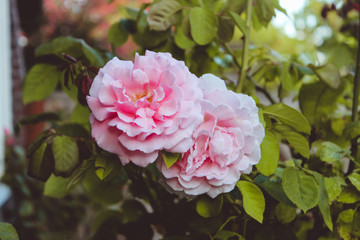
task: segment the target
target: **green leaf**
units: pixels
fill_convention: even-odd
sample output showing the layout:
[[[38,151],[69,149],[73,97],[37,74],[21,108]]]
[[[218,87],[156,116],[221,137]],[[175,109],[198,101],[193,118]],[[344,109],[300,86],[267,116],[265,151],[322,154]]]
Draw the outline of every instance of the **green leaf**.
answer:
[[[191,48],[195,46],[195,43],[191,40],[185,36],[184,31],[183,33],[182,25],[178,25],[176,28],[176,31],[174,37],[175,44],[182,49],[187,49]]]
[[[318,204],[320,211],[323,217],[325,223],[330,230],[331,231],[333,231],[333,225],[330,211],[330,207],[328,195],[326,189],[324,177],[318,173],[314,171],[312,171],[312,173],[316,180],[319,185],[319,188],[320,196]]]
[[[164,150],[162,152],[161,150],[161,155],[166,165],[167,169],[168,169],[180,159],[181,161],[181,153],[176,153],[168,152]]]
[[[272,128],[276,131],[280,133],[283,138],[287,140],[296,151],[306,158],[309,158],[310,153],[310,149],[308,140],[302,135],[299,133],[295,131],[290,127],[286,125],[281,124],[277,124]]]
[[[79,152],[78,147],[76,142],[73,138],[66,136],[56,136],[53,140],[52,148],[54,156],[55,165],[54,174],[58,176],[69,177],[72,173],[75,168],[79,165]]]
[[[70,117],[70,121],[73,123],[79,124],[85,128],[89,133],[90,131],[90,122],[89,120],[90,112],[89,108],[84,106],[80,104],[77,104],[73,110]]]
[[[224,15],[218,17],[218,22],[219,24],[217,32],[218,38],[222,40],[224,42],[229,42],[232,40],[234,33],[234,23],[230,17],[226,15]]]
[[[9,223],[4,222],[0,222],[0,239],[3,240],[19,240],[19,238],[15,228]]]
[[[295,206],[290,200],[285,193],[281,183],[280,180],[275,180],[272,178],[270,178],[260,174],[255,178],[254,182],[262,188],[271,196],[278,201],[290,206],[295,207]]]
[[[258,0],[254,0],[254,3],[253,10],[255,14],[252,16],[257,17],[261,25],[265,26],[269,23],[273,16],[275,16],[275,7],[273,1],[269,0],[268,1]]]
[[[343,89],[342,85],[338,88],[336,90],[332,89],[322,82],[316,82],[318,83],[306,84],[302,85],[299,93],[299,97],[300,107],[303,113],[307,119],[311,124],[318,123],[320,120],[323,121],[328,118],[330,115],[336,108],[337,99],[341,94],[344,88]]]
[[[235,12],[230,11],[228,12],[233,19],[236,25],[244,35],[246,37],[248,37],[248,29],[247,29],[245,21],[240,17],[240,15]]]
[[[346,186],[346,184],[343,178],[339,177],[334,177],[328,178],[330,177],[326,177],[324,178],[326,190],[327,194],[328,192],[329,203],[331,203],[333,201],[341,194],[342,190],[341,186]]]
[[[82,183],[89,195],[93,200],[104,205],[107,205],[116,203],[122,200],[123,195],[122,194],[121,186],[119,183],[115,182],[108,182],[102,181],[96,176],[94,168],[90,168],[86,173],[83,179]]]
[[[291,62],[286,61],[281,63],[281,72],[280,77],[282,89],[283,89],[288,92],[293,90],[297,80],[298,80],[298,74],[296,68],[293,67],[291,63]]]
[[[243,205],[244,209],[248,215],[249,215],[260,223],[262,223],[263,219],[263,214],[265,210],[265,199],[262,192],[261,191],[256,185],[250,182],[246,181],[238,181],[236,185],[240,191],[243,197]]]
[[[345,138],[351,140],[357,138],[360,134],[360,121],[354,121],[356,122],[351,122],[345,126],[345,128],[343,134]]]
[[[62,198],[66,196],[68,192],[68,186],[71,179],[68,178],[58,177],[53,174],[51,174],[51,175],[44,185],[44,190],[43,194],[46,196],[57,198]]]
[[[99,53],[88,45],[84,40],[67,36],[65,37],[59,37],[54,39],[39,46],[35,51],[35,56],[38,57],[44,55],[55,54],[59,55],[64,53],[68,54],[77,59],[82,60],[87,64],[98,67],[101,67],[105,64]]]
[[[360,237],[360,205],[357,205],[357,206],[354,213],[353,219],[353,223],[352,234],[357,237]]]
[[[28,174],[29,176],[37,179],[42,181],[46,181],[48,179],[52,172],[54,168],[54,159],[51,150],[51,145],[49,144],[45,141],[43,141],[39,146],[30,156],[30,161],[28,170]]]
[[[195,7],[190,10],[189,17],[191,28],[191,34],[195,42],[199,44],[200,45],[205,45],[210,43],[216,35],[217,34],[218,20],[218,19],[214,12],[208,9],[199,7]]]
[[[280,151],[279,148],[279,144],[277,140],[272,133],[267,130],[265,132],[265,137],[262,142],[260,146],[261,148],[261,157],[260,161],[256,166],[260,173],[261,173],[266,176],[269,176],[274,173],[276,169],[278,164]]]
[[[123,20],[119,21],[121,22],[117,22],[110,27],[108,33],[107,37],[110,44],[111,44],[115,47],[118,47],[122,45],[127,41],[128,37],[128,32],[124,29],[124,25],[122,22]]]
[[[90,167],[94,166],[94,157],[91,158],[83,161],[81,165],[75,170],[70,178],[70,179],[69,183],[67,187],[68,189],[76,184],[81,180],[85,173]]]
[[[360,192],[360,174],[358,173],[353,173],[348,176],[348,177],[351,183],[356,187],[359,192]]]
[[[337,201],[341,203],[352,204],[357,202],[360,201],[360,192],[356,191],[358,190],[351,186],[350,186],[343,188],[343,189],[340,195],[337,199]]]
[[[213,199],[209,198],[208,196],[204,196],[199,199],[196,203],[196,207],[197,213],[201,216],[205,218],[214,217],[219,215],[221,211],[223,203],[223,196],[221,195]]]
[[[263,113],[271,116],[276,118],[285,124],[286,124],[292,127],[296,130],[303,133],[310,134],[311,128],[310,124],[302,114],[296,110],[282,103],[278,103],[270,106],[264,109]]]
[[[339,234],[342,239],[347,240],[352,240],[354,239],[351,233],[352,233],[353,225],[354,211],[355,213],[354,209],[349,209],[342,211],[339,215],[337,219],[338,231]]]
[[[280,202],[280,203],[276,205],[275,210],[275,215],[280,222],[285,223],[289,223],[293,221],[296,217],[296,208],[290,206]]]
[[[320,67],[316,67],[312,65],[309,65],[309,66],[313,71],[320,79],[322,81],[332,88],[336,90],[339,86],[341,82],[341,79],[339,69],[334,65],[330,63],[329,63],[325,65]]]
[[[26,76],[24,84],[22,91],[24,105],[31,102],[45,99],[48,96],[54,91],[59,81],[59,77],[60,73],[57,69],[58,66],[40,63],[33,66],[30,70]]]
[[[318,203],[319,199],[319,187],[317,182],[314,177],[306,174],[304,172],[291,167],[285,169],[282,178],[282,185],[285,192],[288,198],[301,209],[305,212],[314,207]]]
[[[176,19],[176,15],[175,15],[181,8],[181,6],[179,2],[175,0],[160,0],[151,5],[151,6],[148,13],[147,20],[149,24],[151,30],[162,31],[168,29]]]
[[[98,156],[100,157],[96,158],[95,165],[95,172],[98,177],[100,180],[104,180],[107,176],[109,176],[116,166],[117,162],[119,161],[118,159],[106,158],[102,156]]]
[[[245,240],[245,238],[241,236],[241,235],[236,232],[225,230],[221,230],[217,232],[215,236],[215,239],[223,240],[234,239],[241,240]]]
[[[343,157],[344,150],[342,148],[335,144],[331,142],[325,142],[327,141],[323,142],[322,142],[318,149],[318,155],[323,162],[330,163],[339,162]]]
[[[144,48],[153,48],[167,41],[169,34],[169,30],[163,31],[158,31],[150,30],[147,20],[146,14],[142,11],[140,11],[138,15],[138,19],[136,25],[136,32],[132,35],[134,42],[143,47]]]

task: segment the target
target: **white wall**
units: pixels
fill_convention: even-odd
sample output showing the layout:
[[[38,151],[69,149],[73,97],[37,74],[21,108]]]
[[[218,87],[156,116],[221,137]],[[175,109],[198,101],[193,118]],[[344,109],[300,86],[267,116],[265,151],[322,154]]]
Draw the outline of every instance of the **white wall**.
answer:
[[[10,18],[10,0],[0,0],[0,65],[0,178],[3,174],[4,170],[4,128],[12,129],[12,117],[11,78],[11,47]]]

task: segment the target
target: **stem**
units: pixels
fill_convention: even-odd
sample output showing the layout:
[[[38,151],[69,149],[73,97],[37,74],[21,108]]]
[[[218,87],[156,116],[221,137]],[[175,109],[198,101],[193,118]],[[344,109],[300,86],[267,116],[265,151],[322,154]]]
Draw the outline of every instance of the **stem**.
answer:
[[[236,92],[242,92],[242,90],[245,78],[246,78],[246,71],[248,67],[248,57],[250,36],[251,24],[252,3],[252,0],[247,0],[246,20],[246,28],[248,33],[247,36],[244,36],[244,40],[242,56],[242,64],[241,69],[240,76],[237,87],[236,88]]]
[[[249,219],[247,216],[246,216],[244,220],[243,231],[243,236],[246,240],[246,233],[247,227],[247,223]]]
[[[227,45],[226,43],[221,43],[225,51],[232,56],[233,61],[235,65],[239,70],[240,72],[241,70],[241,66],[237,60],[236,56],[235,55],[232,51]]]
[[[276,103],[275,101],[271,96],[266,90],[266,89],[263,88],[257,85],[255,85],[256,90],[264,94],[267,99],[272,103],[270,104],[274,104]]]
[[[234,204],[236,204],[232,198],[231,200],[231,197],[227,194],[224,195],[226,199],[230,202],[235,211],[240,215],[241,215],[241,210]]]
[[[359,12],[358,33],[357,39],[358,41],[357,58],[356,63],[356,67],[354,79],[353,101],[352,112],[352,122],[358,121],[358,108],[359,102],[360,82],[360,32],[359,34],[360,28],[360,14]],[[351,145],[351,153],[355,160],[356,162],[357,148],[357,138],[356,138],[352,140]],[[354,164],[350,164],[349,170],[348,172],[352,171],[354,167]]]

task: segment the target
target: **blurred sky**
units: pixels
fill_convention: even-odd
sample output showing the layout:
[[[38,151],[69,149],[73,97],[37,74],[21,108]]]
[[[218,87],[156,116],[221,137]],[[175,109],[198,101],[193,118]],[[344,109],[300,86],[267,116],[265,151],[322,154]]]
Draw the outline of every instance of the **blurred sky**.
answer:
[[[275,26],[283,29],[286,34],[290,37],[295,37],[296,35],[296,29],[294,23],[294,14],[295,14],[302,10],[306,4],[307,3],[312,0],[280,0],[280,5],[285,9],[286,9],[288,16],[279,11],[276,11],[276,16],[272,21],[272,22]],[[336,0],[318,0],[324,2],[325,2],[330,4],[336,2]],[[316,24],[316,19],[313,19],[314,23],[314,27]],[[312,20],[310,19],[306,19],[307,22]],[[309,24],[307,25],[311,25],[311,23]]]

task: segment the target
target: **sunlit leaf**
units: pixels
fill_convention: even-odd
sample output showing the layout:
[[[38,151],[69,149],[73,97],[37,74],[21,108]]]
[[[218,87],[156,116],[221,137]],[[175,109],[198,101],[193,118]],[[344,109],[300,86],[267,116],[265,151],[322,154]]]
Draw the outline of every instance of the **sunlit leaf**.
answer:
[[[310,149],[308,140],[301,134],[295,131],[290,127],[286,125],[280,124],[276,124],[273,129],[281,134],[282,137],[287,140],[296,151],[306,158],[309,158],[310,153]]]
[[[278,164],[280,151],[279,148],[279,144],[277,140],[272,133],[267,130],[265,132],[265,137],[262,142],[260,146],[261,148],[261,157],[260,161],[256,166],[260,173],[261,172],[264,176],[269,176],[274,173],[276,169]]]
[[[263,113],[274,117],[278,119],[284,123],[292,127],[296,130],[303,133],[310,134],[310,132],[311,128],[309,123],[303,115],[298,111],[282,103],[278,103],[280,104],[275,104],[268,107],[264,109]]]
[[[229,11],[230,16],[232,17],[236,25],[241,31],[244,35],[246,37],[248,37],[248,29],[247,29],[245,21],[240,17],[240,15],[235,12]]]
[[[161,155],[166,165],[167,169],[168,169],[179,160],[181,159],[181,153],[176,153],[168,152],[164,150],[162,152],[161,150]]]
[[[331,216],[329,200],[328,195],[326,189],[324,178],[322,175],[314,171],[312,171],[312,173],[316,180],[319,185],[319,188],[320,196],[318,204],[320,211],[323,217],[325,223],[330,230],[331,231],[333,231],[333,225]]]
[[[176,29],[175,35],[174,36],[174,40],[177,46],[181,48],[182,49],[187,49],[191,48],[195,46],[195,43],[191,40],[185,36],[184,31],[183,33],[182,25],[178,25]]]
[[[108,158],[101,156],[99,156],[95,161],[95,172],[97,176],[98,176],[100,180],[103,180],[110,175],[116,166],[116,165],[119,160],[117,159]]]
[[[318,77],[325,83],[332,88],[335,89],[339,87],[341,80],[339,69],[334,65],[330,63],[328,63],[323,66],[319,67],[316,67],[312,65],[309,66]]]
[[[343,211],[339,214],[339,215],[337,219],[338,229],[339,234],[342,239],[346,240],[350,240],[354,239],[352,236],[353,223],[354,213],[355,212],[354,209],[348,209]]]
[[[282,179],[282,185],[286,194],[289,199],[305,212],[310,209],[314,207],[318,203],[319,197],[319,186],[317,182],[313,176],[308,175],[302,171],[296,169],[291,167],[285,169]]]
[[[359,192],[360,192],[360,174],[358,173],[353,173],[348,176],[348,177],[351,183],[356,187]]]
[[[199,44],[200,45],[205,45],[211,42],[216,35],[217,34],[218,20],[218,19],[214,12],[208,9],[199,7],[195,7],[190,10],[189,17],[191,28],[191,34],[195,42]]]
[[[238,181],[236,185],[240,191],[243,197],[243,206],[247,214],[248,214],[253,218],[256,220],[261,223],[263,222],[263,214],[265,210],[265,199],[262,192],[261,191],[255,184],[247,181]]]
[[[326,177],[324,178],[326,190],[327,194],[328,192],[329,203],[331,203],[333,201],[341,194],[342,190],[341,186],[346,186],[346,184],[343,178],[339,177]]]
[[[4,222],[0,222],[0,239],[3,240],[19,240],[19,238],[16,229],[9,223]]]
[[[360,201],[360,192],[355,188],[351,186],[350,186],[343,188],[343,189],[340,195],[337,199],[338,202],[349,204],[352,204],[357,202]]]
[[[69,189],[68,188],[69,182],[72,180],[69,178],[64,178],[60,176],[58,176],[58,177],[53,174],[51,174],[51,176],[49,178],[46,182],[44,188],[44,193],[42,193],[46,196],[57,198],[62,198],[67,195]]]
[[[316,83],[306,84],[302,85],[299,94],[299,101],[302,112],[311,124],[317,123],[321,120],[327,119],[331,113],[335,110],[337,98],[339,97],[343,90],[342,84],[335,90],[331,88],[322,82],[318,82]]]
[[[342,159],[344,154],[344,150],[342,148],[335,144],[331,142],[322,142],[318,149],[318,155],[322,161],[326,162],[327,163],[331,163],[338,162]]]

